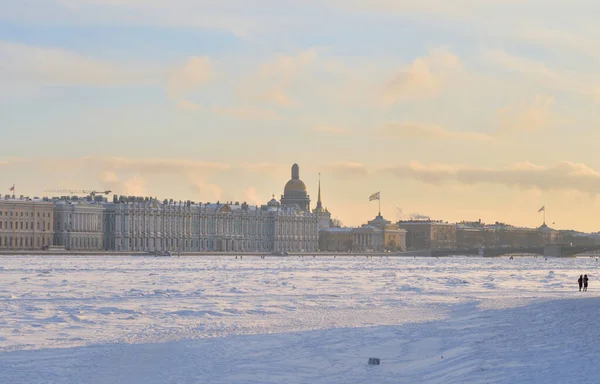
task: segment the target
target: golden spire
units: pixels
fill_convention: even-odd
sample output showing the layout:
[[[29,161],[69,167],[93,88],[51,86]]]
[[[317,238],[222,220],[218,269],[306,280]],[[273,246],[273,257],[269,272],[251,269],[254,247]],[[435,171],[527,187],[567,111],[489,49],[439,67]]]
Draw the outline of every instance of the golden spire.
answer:
[[[320,178],[320,174],[319,172],[318,187],[318,198],[315,210],[319,212],[323,210],[322,206],[321,193]]]

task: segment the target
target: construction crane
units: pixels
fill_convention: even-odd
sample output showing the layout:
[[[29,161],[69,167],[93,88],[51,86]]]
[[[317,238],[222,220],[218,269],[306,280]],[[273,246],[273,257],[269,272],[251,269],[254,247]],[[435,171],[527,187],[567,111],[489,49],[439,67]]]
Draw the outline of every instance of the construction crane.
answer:
[[[111,193],[113,191],[109,190],[102,191],[92,190],[84,190],[62,189],[56,189],[54,190],[45,190],[45,192],[64,193],[74,194],[77,193],[83,193],[88,194],[94,199],[96,194],[102,194],[107,195]]]

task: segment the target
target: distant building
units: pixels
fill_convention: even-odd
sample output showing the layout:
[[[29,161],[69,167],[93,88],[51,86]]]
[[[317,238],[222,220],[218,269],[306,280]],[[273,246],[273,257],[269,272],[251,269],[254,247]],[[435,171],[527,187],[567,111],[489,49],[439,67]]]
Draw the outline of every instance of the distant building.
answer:
[[[323,207],[321,199],[321,186],[319,178],[318,191],[318,198],[317,202],[316,207],[313,211],[318,217],[318,226],[319,230],[332,227],[331,219],[331,215],[327,209]]]
[[[457,249],[463,249],[478,248],[486,245],[486,240],[485,235],[487,232],[481,226],[473,227],[463,224],[456,224]]]
[[[332,227],[319,230],[319,250],[327,252],[350,252],[353,248],[353,228],[340,228]]]
[[[215,203],[175,202],[171,200],[160,202],[154,199],[133,197],[125,197],[115,198],[112,203],[104,203],[104,248],[108,250],[125,251],[230,252],[313,252],[318,249],[318,232],[319,214],[308,211],[310,200],[304,184],[299,178],[299,167],[295,163],[292,169],[292,179],[286,184],[281,203],[274,198],[266,204],[260,207],[237,202]]]
[[[176,202],[138,201],[134,199],[105,204],[105,227],[104,240],[105,248],[110,250],[127,251],[225,252],[281,252],[314,251],[318,248],[317,216],[309,212],[283,207],[274,199],[262,207],[250,206],[245,203],[210,203]]]
[[[299,168],[298,164],[293,164],[291,171],[291,179],[286,184],[284,188],[284,193],[281,198],[281,205],[284,207],[296,206],[303,211],[310,211],[310,197],[307,193],[305,184],[299,177]]]
[[[32,199],[22,197],[16,198],[7,195],[3,198],[0,198],[0,250],[33,250],[46,248],[52,244],[53,238],[53,206],[51,202],[46,200],[36,198]]]
[[[407,231],[399,228],[397,224],[393,224],[389,221],[385,219],[379,214],[376,218],[370,221],[366,224],[352,230],[353,239],[353,249],[359,251],[376,251],[391,250],[395,251],[399,250],[406,251],[406,241]]]
[[[457,240],[456,225],[447,223],[441,221],[423,220],[413,220],[409,221],[398,221],[398,227],[407,231],[406,238],[406,245],[408,249],[418,250],[419,249],[455,249],[457,245]]]
[[[406,250],[406,231],[398,228],[397,224],[393,224],[379,215],[375,219],[359,227],[351,228],[327,228],[319,231],[319,246],[321,251],[349,251],[351,250],[359,252],[380,251],[388,250],[393,251],[401,251]]]
[[[492,247],[540,247],[549,244],[554,244],[562,240],[559,232],[544,225],[538,228],[530,228],[518,227],[498,222],[491,224],[484,224],[480,222],[463,222],[456,225],[457,248]]]
[[[104,214],[104,208],[100,201],[82,198],[81,199],[64,197],[53,201],[54,219],[54,231],[53,242],[55,246],[61,246],[68,250],[95,251],[103,250]]]

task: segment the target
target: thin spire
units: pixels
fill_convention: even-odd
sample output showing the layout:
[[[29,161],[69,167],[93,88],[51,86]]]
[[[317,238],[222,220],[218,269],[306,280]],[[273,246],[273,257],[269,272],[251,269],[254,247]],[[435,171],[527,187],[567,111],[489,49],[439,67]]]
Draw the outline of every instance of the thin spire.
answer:
[[[316,208],[318,209],[322,209],[321,193],[320,178],[320,174],[319,172],[318,185],[318,199]]]

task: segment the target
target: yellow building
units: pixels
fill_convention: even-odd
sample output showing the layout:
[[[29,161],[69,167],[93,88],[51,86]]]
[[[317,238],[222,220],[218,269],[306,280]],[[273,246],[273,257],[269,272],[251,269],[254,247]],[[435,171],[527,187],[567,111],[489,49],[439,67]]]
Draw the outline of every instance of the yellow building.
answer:
[[[402,251],[406,250],[406,230],[398,228],[397,224],[393,224],[379,215],[375,219],[359,227],[351,228],[328,228],[319,230],[319,245],[321,251],[348,251],[365,252],[398,251]]]
[[[456,225],[439,221],[425,220],[415,220],[411,221],[399,221],[398,227],[407,230],[407,236],[406,244],[409,249],[419,250],[420,249],[455,249],[457,244]]]
[[[0,200],[0,250],[24,250],[43,249],[52,244],[54,228],[53,227],[53,206],[52,202],[38,199],[20,198],[12,198],[7,196]]]

